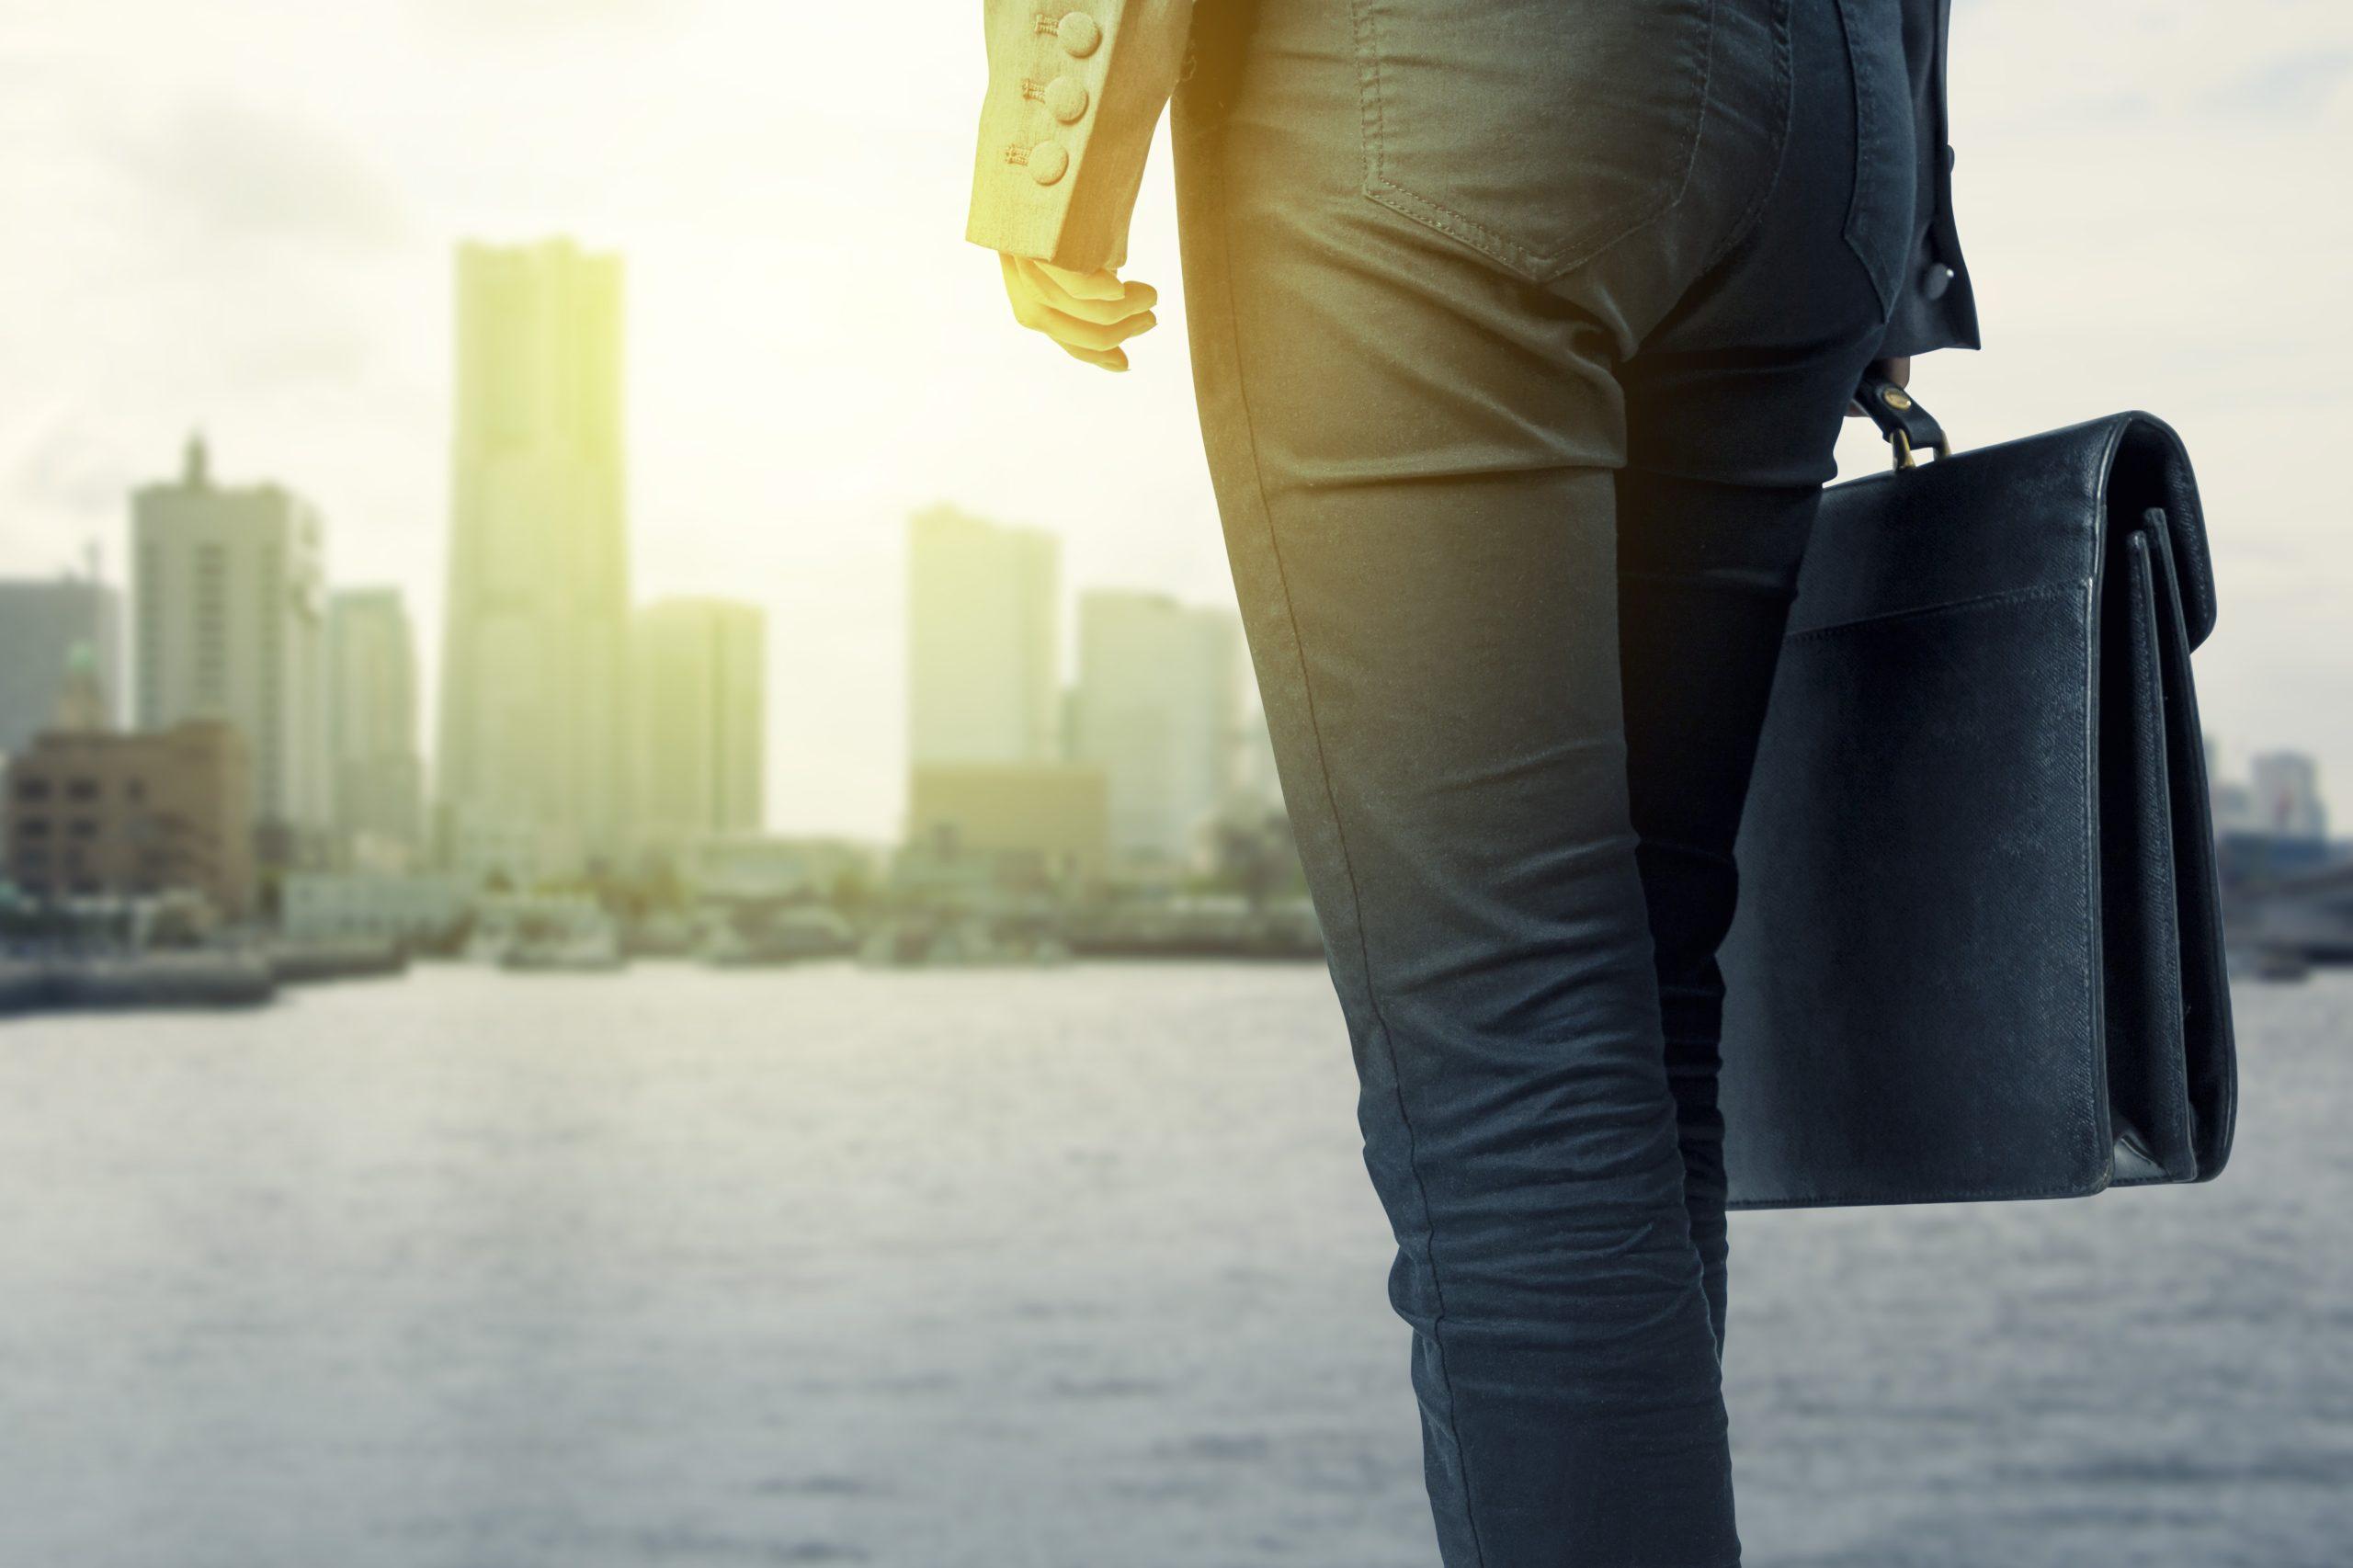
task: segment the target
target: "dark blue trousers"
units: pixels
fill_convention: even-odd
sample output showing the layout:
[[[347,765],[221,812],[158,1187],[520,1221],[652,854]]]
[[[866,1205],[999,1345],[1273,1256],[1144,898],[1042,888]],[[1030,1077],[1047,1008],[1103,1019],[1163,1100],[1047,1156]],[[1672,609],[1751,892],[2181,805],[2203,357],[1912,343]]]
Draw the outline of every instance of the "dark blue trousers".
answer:
[[[1254,666],[1358,1073],[1365,1161],[1398,1243],[1389,1294],[1407,1324],[1439,1548],[1449,1568],[1723,1568],[1738,1559],[1720,1370],[1725,1311],[1724,1130],[1714,1101],[1722,985],[1713,957],[1734,906],[1733,838],[1787,609],[1847,401],[1886,323],[1911,224],[1914,142],[1896,0],[1199,0],[1194,65],[1174,105],[1185,288],[1203,430]]]

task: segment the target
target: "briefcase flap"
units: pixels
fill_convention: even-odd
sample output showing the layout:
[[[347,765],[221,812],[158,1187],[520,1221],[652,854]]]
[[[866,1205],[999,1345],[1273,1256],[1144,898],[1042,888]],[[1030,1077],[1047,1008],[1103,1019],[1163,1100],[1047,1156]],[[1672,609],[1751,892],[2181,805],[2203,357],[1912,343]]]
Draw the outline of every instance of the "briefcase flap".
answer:
[[[1924,464],[1835,484],[1825,491],[1789,630],[1794,634],[1871,618],[1930,609],[2075,582],[2088,587],[2101,576],[2101,539],[2108,526],[2133,527],[2151,507],[2163,510],[2179,577],[2188,645],[2202,644],[2216,621],[2216,600],[2203,519],[2188,456],[2175,430],[2153,415],[2126,412]],[[1884,534],[1891,528],[1917,538],[1916,548]]]

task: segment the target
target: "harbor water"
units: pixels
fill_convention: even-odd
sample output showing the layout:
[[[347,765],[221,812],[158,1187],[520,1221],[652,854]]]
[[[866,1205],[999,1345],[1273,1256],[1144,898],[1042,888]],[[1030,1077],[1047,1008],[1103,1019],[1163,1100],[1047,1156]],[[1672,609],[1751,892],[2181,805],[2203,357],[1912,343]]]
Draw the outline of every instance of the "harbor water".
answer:
[[[1319,964],[1085,962],[1050,970],[709,969],[650,964],[615,974],[518,974],[455,966],[290,992],[256,1012],[40,1017],[0,1025],[0,1564],[26,1568],[722,1568],[756,1564],[892,1564],[913,1568],[1433,1568],[1405,1337],[1383,1294],[1392,1243],[1361,1165],[1347,1040]],[[2353,974],[2240,989],[2244,1097],[2236,1159],[2217,1184],[2066,1202],[1736,1216],[1727,1371],[1750,1568],[2342,1568],[2353,1552]]]

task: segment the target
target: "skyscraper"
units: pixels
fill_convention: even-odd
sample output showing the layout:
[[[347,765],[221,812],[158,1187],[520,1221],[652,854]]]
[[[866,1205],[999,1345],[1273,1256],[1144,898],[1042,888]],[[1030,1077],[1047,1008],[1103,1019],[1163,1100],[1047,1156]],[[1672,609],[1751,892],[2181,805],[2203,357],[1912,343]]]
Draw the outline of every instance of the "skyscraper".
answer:
[[[628,586],[623,415],[622,267],[618,256],[585,254],[565,239],[518,248],[463,245],[457,261],[457,393],[449,585],[437,768],[445,845],[461,865],[478,861],[473,846],[492,845],[509,871],[554,875],[620,851],[629,824],[625,687]]]
[[[1199,827],[1225,802],[1242,760],[1244,645],[1239,618],[1230,609],[1188,607],[1164,594],[1100,590],[1081,595],[1078,605],[1079,673],[1073,708],[1072,756],[1102,767],[1108,776],[1112,849],[1123,860],[1182,865],[1194,858]]]
[[[224,719],[244,736],[251,761],[254,809],[272,858],[286,858],[329,826],[331,804],[326,726],[324,529],[312,505],[273,483],[233,489],[214,483],[204,442],[191,438],[179,481],[142,487],[133,497],[133,579],[137,728],[159,732],[190,720]]]
[[[121,664],[119,597],[116,589],[93,576],[0,581],[0,757],[24,752],[49,722],[75,647],[86,646],[94,662],[93,675],[104,697],[109,724],[119,724],[126,690]]]
[[[721,599],[683,597],[661,600],[638,611],[631,633],[638,828],[643,840],[681,846],[709,835],[756,833],[763,824],[765,777],[765,641],[763,614],[756,607]]]
[[[422,828],[422,766],[417,744],[416,665],[412,627],[402,596],[397,588],[379,587],[337,592],[331,599],[329,624],[330,677],[330,735],[336,826],[347,851],[361,861],[404,860],[420,846]]]
[[[911,517],[908,530],[909,737],[910,763],[1035,763],[1060,757],[1058,622],[1059,540],[1041,529],[1002,527],[940,506]]]

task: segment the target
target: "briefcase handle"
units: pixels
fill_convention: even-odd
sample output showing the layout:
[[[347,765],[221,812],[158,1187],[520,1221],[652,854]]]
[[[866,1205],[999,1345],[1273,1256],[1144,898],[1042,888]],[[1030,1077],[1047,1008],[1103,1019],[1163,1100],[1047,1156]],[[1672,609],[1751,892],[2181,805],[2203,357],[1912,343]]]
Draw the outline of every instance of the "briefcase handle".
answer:
[[[1896,383],[1873,369],[1863,373],[1854,398],[1891,444],[1897,471],[1916,467],[1915,450],[1925,446],[1933,450],[1940,460],[1950,455],[1949,442],[1939,422]]]

